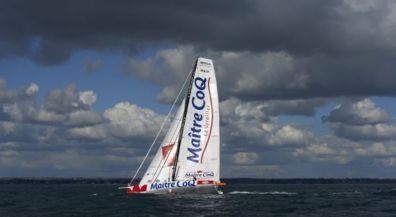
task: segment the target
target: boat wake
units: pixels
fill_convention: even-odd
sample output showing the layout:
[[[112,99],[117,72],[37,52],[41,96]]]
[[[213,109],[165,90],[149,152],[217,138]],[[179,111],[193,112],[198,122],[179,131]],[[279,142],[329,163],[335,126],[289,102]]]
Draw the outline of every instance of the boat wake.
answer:
[[[292,192],[276,191],[265,192],[249,191],[233,191],[228,193],[229,194],[251,194],[268,195],[297,195],[297,193]]]

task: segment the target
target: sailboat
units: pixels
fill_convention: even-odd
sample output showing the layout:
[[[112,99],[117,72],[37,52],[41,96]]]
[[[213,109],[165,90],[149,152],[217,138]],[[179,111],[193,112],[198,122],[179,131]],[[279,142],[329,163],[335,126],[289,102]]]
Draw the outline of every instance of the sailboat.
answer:
[[[222,193],[218,190],[218,186],[222,186],[226,184],[220,181],[220,144],[219,121],[219,101],[213,60],[201,57],[197,57],[193,69],[187,78],[172,107],[173,107],[184,89],[185,95],[177,111],[159,148],[140,181],[138,184],[132,184],[144,161],[153,146],[154,142],[139,167],[131,181],[126,188],[127,192],[132,194],[143,193]],[[182,88],[187,84],[187,88]]]

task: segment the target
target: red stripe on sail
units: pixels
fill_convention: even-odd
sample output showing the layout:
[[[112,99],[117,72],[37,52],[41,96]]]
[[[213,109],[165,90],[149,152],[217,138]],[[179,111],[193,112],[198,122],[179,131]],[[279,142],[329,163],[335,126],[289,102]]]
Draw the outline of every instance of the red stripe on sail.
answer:
[[[202,163],[202,160],[206,150],[208,143],[209,143],[212,130],[213,122],[213,105],[211,93],[210,86],[210,78],[209,76],[208,83],[208,88],[210,100],[211,110],[211,122],[210,129],[207,141],[204,148],[203,152],[201,156],[200,163]]]

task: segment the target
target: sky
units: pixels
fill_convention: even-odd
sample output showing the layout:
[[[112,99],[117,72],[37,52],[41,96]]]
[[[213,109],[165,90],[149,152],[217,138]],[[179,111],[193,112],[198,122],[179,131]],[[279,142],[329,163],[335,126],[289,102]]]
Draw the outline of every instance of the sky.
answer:
[[[389,0],[255,0],[237,1],[215,0],[188,1],[174,0],[170,1],[150,0],[142,1],[66,0],[0,1],[0,177],[132,177],[154,138],[184,80],[190,71],[197,56],[213,58],[219,88],[221,124],[221,177],[283,178],[396,178],[396,35],[396,2]]]

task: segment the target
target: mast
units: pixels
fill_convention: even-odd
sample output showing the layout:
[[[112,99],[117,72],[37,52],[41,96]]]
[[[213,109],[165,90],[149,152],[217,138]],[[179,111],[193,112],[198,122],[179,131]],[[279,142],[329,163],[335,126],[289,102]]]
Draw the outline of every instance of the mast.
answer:
[[[196,69],[199,57],[197,57],[192,73],[189,84],[186,97],[184,110],[183,112],[182,119],[177,146],[175,157],[176,158],[172,173],[172,181],[175,181],[177,171],[177,167],[179,159],[180,147],[183,136],[183,132],[185,124],[188,107],[190,99],[191,91],[195,74]]]

